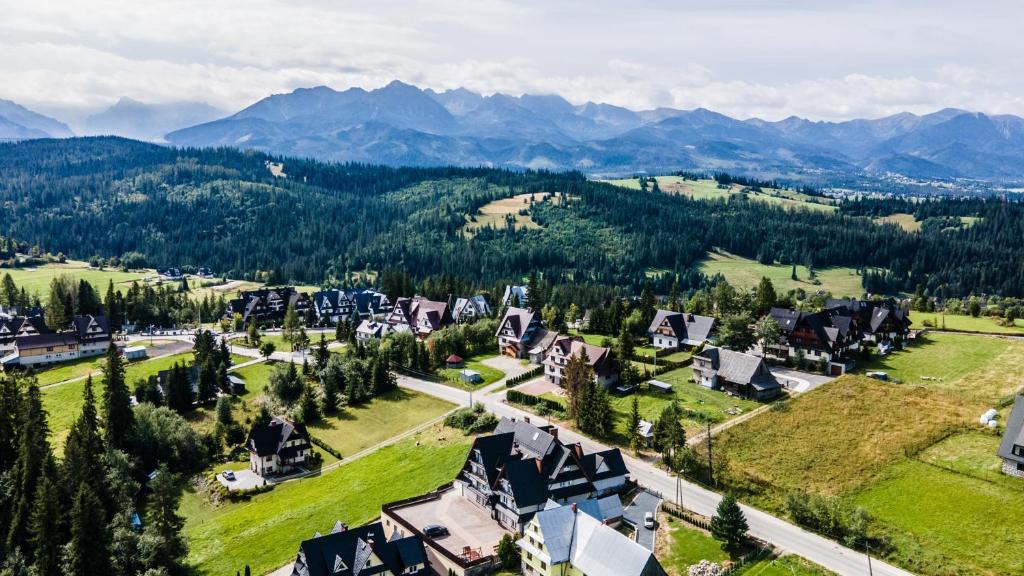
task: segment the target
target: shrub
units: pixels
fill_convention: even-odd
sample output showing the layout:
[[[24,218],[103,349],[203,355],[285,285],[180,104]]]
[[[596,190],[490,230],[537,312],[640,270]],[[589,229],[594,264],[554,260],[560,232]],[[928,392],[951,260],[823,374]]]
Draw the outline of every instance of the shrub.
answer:
[[[801,491],[794,491],[786,495],[785,506],[787,511],[797,523],[840,540],[848,546],[862,546],[867,539],[867,527],[870,520],[869,514],[862,508],[853,506],[841,498],[808,493]]]

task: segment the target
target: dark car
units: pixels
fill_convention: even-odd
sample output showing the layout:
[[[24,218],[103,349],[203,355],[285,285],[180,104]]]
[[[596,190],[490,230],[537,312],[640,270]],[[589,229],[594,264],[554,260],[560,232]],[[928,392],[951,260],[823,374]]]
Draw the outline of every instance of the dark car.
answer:
[[[450,534],[447,528],[443,526],[435,524],[431,524],[424,527],[422,531],[424,535],[432,538],[436,538],[446,536]]]

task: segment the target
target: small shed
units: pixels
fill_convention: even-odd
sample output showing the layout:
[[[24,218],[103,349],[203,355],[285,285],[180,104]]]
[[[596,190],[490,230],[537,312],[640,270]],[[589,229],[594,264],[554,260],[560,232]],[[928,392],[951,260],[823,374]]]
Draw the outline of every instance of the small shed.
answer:
[[[464,364],[464,359],[460,356],[456,354],[451,354],[446,360],[446,364],[447,368],[462,368]]]
[[[123,349],[123,355],[125,360],[131,361],[145,359],[147,356],[146,348],[142,346],[135,346],[131,347],[127,347]]]
[[[246,391],[246,386],[245,381],[241,378],[232,374],[228,374],[228,380],[233,394],[244,394]]]
[[[648,385],[652,388],[668,393],[673,390],[673,386],[670,384],[656,379],[648,380]]]
[[[478,383],[483,382],[483,379],[479,372],[472,370],[468,369],[464,369],[460,371],[460,376],[463,381],[471,383]]]
[[[653,429],[654,423],[641,419],[638,425],[638,432],[644,445],[648,447],[652,447],[654,438]]]

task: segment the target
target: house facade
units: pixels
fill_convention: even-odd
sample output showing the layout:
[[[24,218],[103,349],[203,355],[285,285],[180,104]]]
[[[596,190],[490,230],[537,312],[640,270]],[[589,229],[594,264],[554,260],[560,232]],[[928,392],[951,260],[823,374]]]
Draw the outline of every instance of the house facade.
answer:
[[[421,339],[425,339],[435,331],[452,324],[453,320],[449,306],[446,302],[433,301],[418,296],[411,298],[398,298],[386,321],[396,331],[407,331],[411,332]]]
[[[422,539],[416,535],[394,538],[386,536],[384,526],[379,522],[351,529],[339,521],[328,535],[316,535],[311,539],[303,541],[292,567],[291,576],[425,576],[430,573],[426,551]]]
[[[911,321],[908,312],[901,307],[899,303],[891,299],[875,301],[871,300],[841,300],[831,299],[826,302],[826,309],[834,314],[851,318],[857,328],[861,340],[881,345],[890,345],[901,346],[910,334]]]
[[[658,310],[647,332],[648,336],[653,347],[660,349],[676,349],[701,345],[709,339],[715,326],[715,319],[686,312],[677,312],[665,310]]]
[[[558,430],[550,426],[537,427],[529,422],[503,418],[492,435],[477,437],[456,480],[463,484],[463,494],[477,505],[485,508],[500,525],[510,530],[521,532],[529,521],[549,500],[560,503],[581,501],[621,493],[629,487],[629,474],[618,448],[585,455],[580,444],[563,444],[558,438]]]
[[[1024,479],[1024,396],[1017,395],[1006,426],[1003,437],[997,453],[1002,460],[1002,472],[1008,475]]]
[[[499,325],[496,335],[499,350],[501,354],[516,358],[527,358],[533,343],[541,332],[546,332],[543,328],[542,322],[539,314],[524,308],[514,307],[508,307]]]
[[[367,319],[362,321],[356,329],[355,334],[356,341],[364,344],[370,340],[375,339],[380,339],[393,331],[391,325],[371,319]]]
[[[666,573],[652,552],[574,504],[562,505],[552,503],[533,517],[527,524],[517,545],[521,553],[522,573],[529,576],[665,576]]]
[[[37,335],[49,332],[45,324],[43,317],[40,315],[31,317],[19,316],[0,317],[0,358],[4,357],[14,352],[16,348],[15,343],[17,338]]]
[[[753,355],[715,347],[708,347],[693,356],[692,366],[695,383],[711,389],[723,389],[733,394],[746,398],[761,400],[768,400],[781,394],[782,386],[770,370],[763,358]]]
[[[250,454],[250,470],[260,476],[282,474],[286,473],[305,462],[311,454],[311,446],[306,428],[303,424],[293,423],[281,417],[274,416],[268,423],[253,426],[246,440],[245,445]]]
[[[492,311],[484,296],[480,295],[476,295],[468,298],[457,298],[452,309],[453,320],[458,323],[463,323],[472,321],[478,318],[491,317]]]
[[[392,306],[390,301],[385,294],[372,289],[352,289],[346,290],[335,289],[316,292],[312,297],[312,303],[318,322],[322,325],[334,325],[341,321],[347,321],[355,323],[365,320],[381,318],[391,312]]]
[[[239,313],[245,326],[254,321],[258,325],[278,325],[282,323],[289,306],[293,307],[300,318],[304,318],[312,309],[312,301],[306,293],[299,292],[293,287],[287,287],[264,288],[248,291],[241,291],[238,298],[230,300],[225,315],[226,320],[230,320]]]
[[[802,358],[806,361],[825,364],[828,372],[833,375],[843,374],[852,366],[860,347],[860,332],[857,324],[853,318],[832,310],[827,310],[813,313],[781,308],[771,308],[770,315],[780,327],[780,341],[765,345],[764,356],[784,360],[794,360]]]
[[[522,308],[528,308],[529,302],[529,287],[525,285],[507,285],[503,294],[501,302],[502,307],[516,306]]]
[[[47,329],[41,318],[13,319],[7,322],[0,322],[0,342],[2,346],[0,360],[5,366],[16,365],[22,366],[45,365],[101,355],[106,352],[112,341],[112,336],[106,316],[74,316],[70,330],[53,333]]]
[[[559,336],[553,343],[547,353],[543,363],[545,378],[551,383],[560,385],[563,377],[565,368],[572,356],[579,357],[586,354],[588,364],[594,373],[595,383],[607,389],[617,383],[619,378],[619,369],[612,356],[610,349],[585,343],[581,337]]]

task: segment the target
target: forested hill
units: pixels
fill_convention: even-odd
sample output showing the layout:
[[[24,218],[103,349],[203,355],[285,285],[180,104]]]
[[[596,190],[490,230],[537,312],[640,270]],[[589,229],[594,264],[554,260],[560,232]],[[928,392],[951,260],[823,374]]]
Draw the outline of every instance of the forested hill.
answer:
[[[0,202],[3,212],[0,234],[78,258],[124,256],[155,266],[180,265],[208,266],[228,277],[251,277],[261,270],[282,281],[318,282],[343,276],[348,271],[398,269],[417,279],[446,277],[484,286],[541,271],[550,282],[636,287],[654,270],[680,275],[684,287],[701,281],[693,267],[713,246],[763,261],[885,269],[887,273],[870,281],[906,291],[923,282],[935,293],[962,295],[972,291],[1021,296],[1024,288],[1024,211],[1018,203],[978,203],[973,227],[930,227],[914,234],[893,225],[878,225],[851,206],[835,213],[792,210],[744,199],[710,202],[654,192],[643,193],[587,180],[578,174],[451,168],[397,168],[276,158],[230,149],[176,149],[114,138],[82,138],[0,144]],[[499,199],[532,193],[510,217],[522,224],[514,229],[498,217],[498,226],[477,228],[485,220],[479,209]],[[267,162],[280,163],[284,176],[274,176]]]

